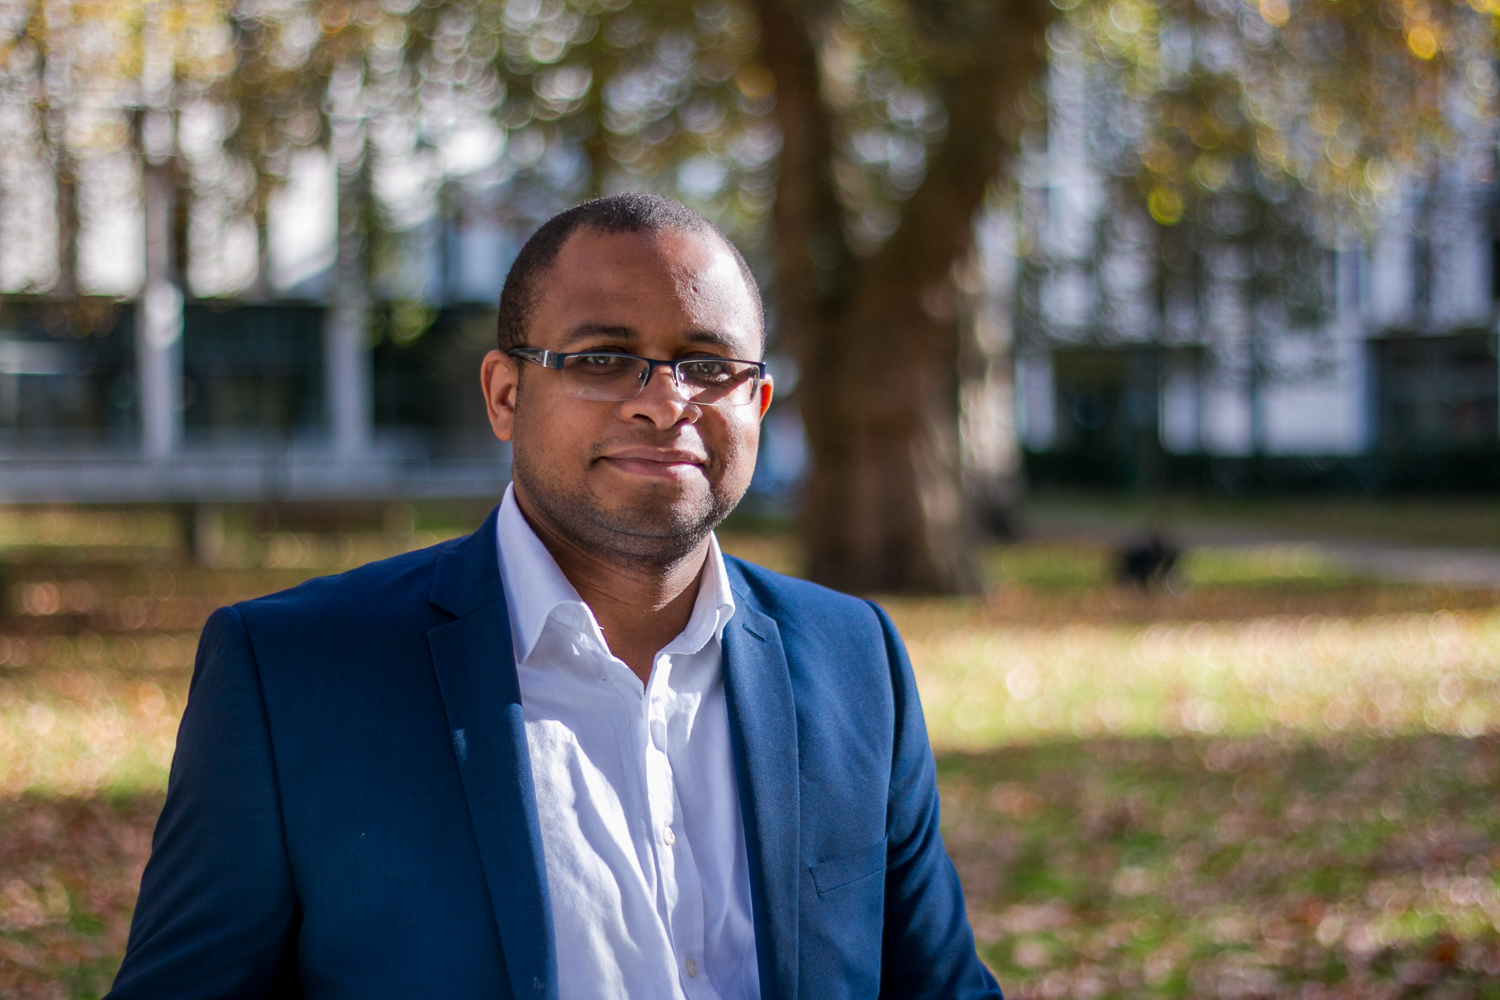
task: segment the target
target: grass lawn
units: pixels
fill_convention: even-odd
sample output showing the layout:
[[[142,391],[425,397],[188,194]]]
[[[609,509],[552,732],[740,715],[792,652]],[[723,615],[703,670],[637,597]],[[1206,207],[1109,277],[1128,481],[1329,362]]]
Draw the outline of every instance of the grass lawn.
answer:
[[[1107,553],[1085,545],[1026,545],[987,554],[992,590],[984,597],[944,600],[884,599],[910,646],[938,758],[946,838],[965,885],[981,953],[1012,997],[1500,997],[1500,601],[1495,593],[1370,584],[1333,576],[1292,549],[1191,554],[1172,591],[1144,593],[1109,584]],[[197,629],[212,607],[410,544],[410,539],[276,534],[241,552],[233,569],[174,566],[170,526],[53,522],[50,543],[12,548],[0,635],[0,998],[89,997],[103,993],[119,960],[182,705]],[[776,567],[795,567],[795,549],[779,540],[744,536],[725,546]]]

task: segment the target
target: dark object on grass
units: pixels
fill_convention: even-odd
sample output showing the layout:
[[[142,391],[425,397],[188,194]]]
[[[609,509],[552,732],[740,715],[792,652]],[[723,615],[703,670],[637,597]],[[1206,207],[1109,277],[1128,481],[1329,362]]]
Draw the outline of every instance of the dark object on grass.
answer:
[[[1147,539],[1127,545],[1119,551],[1117,579],[1145,588],[1164,583],[1171,572],[1179,555],[1178,549],[1164,542],[1160,536],[1153,535]]]

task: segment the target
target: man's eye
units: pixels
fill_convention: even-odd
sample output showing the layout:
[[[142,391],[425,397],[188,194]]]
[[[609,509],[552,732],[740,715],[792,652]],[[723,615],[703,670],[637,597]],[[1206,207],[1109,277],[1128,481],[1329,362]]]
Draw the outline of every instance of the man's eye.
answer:
[[[623,356],[606,354],[591,354],[577,357],[573,359],[574,364],[579,366],[600,369],[610,369],[628,366],[630,359]]]
[[[735,366],[729,362],[707,361],[699,361],[681,366],[685,375],[696,380],[717,381],[732,379],[736,373]]]

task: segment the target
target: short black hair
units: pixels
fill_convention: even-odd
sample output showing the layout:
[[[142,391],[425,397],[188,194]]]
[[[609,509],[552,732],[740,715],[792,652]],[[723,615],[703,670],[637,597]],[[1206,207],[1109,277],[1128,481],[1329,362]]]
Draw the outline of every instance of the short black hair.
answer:
[[[566,241],[581,228],[607,234],[630,232],[672,230],[690,233],[712,233],[731,251],[754,302],[763,350],[766,336],[764,311],[758,283],[742,254],[717,226],[700,213],[673,199],[642,192],[629,192],[587,201],[557,214],[542,225],[525,243],[508,272],[500,298],[497,329],[499,350],[505,351],[527,345],[528,325],[540,296],[540,280],[552,266]]]

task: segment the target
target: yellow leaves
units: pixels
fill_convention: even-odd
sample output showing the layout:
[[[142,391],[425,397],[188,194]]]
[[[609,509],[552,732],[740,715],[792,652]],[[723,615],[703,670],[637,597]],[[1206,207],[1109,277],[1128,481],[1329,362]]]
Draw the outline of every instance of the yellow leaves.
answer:
[[[170,64],[178,81],[209,84],[233,69],[234,56],[227,0],[67,0],[39,6],[27,24],[26,34],[39,53],[50,60],[60,59],[69,64],[80,86],[104,92],[126,90],[138,84],[147,53]]]
[[[1426,0],[1400,0],[1405,39],[1408,48],[1412,54],[1425,61],[1433,59],[1443,47],[1442,26],[1432,20],[1432,12]],[[1481,3],[1496,3],[1500,0],[1477,0]]]
[[[739,69],[734,78],[735,87],[742,95],[753,100],[765,98],[774,93],[776,86],[774,75],[764,66],[753,63],[748,63]]]
[[[1408,46],[1413,54],[1424,60],[1431,60],[1439,50],[1439,45],[1436,33],[1426,23],[1418,23],[1408,29],[1406,37]]]
[[[1284,26],[1290,18],[1290,9],[1288,0],[1260,0],[1260,12],[1263,19],[1268,23],[1276,27]]]
[[[1174,225],[1181,220],[1184,210],[1184,202],[1181,195],[1174,189],[1164,186],[1158,186],[1152,190],[1148,196],[1147,203],[1148,210],[1152,218],[1161,225]]]

